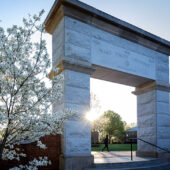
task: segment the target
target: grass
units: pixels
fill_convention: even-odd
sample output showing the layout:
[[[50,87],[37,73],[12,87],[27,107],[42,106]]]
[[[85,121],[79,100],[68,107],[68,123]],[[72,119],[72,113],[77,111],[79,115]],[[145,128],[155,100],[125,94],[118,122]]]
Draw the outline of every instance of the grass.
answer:
[[[109,144],[109,151],[130,151],[131,147],[130,148],[130,144]],[[92,146],[91,151],[102,151],[102,149],[104,146],[104,144],[100,144],[99,147],[93,147]],[[133,145],[133,151],[136,151],[137,149],[137,144],[133,144],[132,147]],[[107,150],[106,148],[105,151]]]

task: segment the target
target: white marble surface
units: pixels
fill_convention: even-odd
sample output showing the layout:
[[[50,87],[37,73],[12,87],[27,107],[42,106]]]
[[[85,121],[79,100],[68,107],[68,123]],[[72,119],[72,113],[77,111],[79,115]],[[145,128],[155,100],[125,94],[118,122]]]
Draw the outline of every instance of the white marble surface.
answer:
[[[135,43],[131,42],[127,40],[111,34],[111,33],[106,32],[95,27],[70,18],[65,16],[65,31],[66,29],[65,38],[65,48],[66,52],[65,55],[71,57],[92,62],[90,63],[119,71],[120,71],[156,80],[156,79],[162,81],[167,82],[169,78],[168,74],[169,74],[168,62],[169,58],[165,55],[152,50]]]
[[[120,80],[124,78],[124,81],[118,81],[121,82],[126,82],[137,80],[136,85],[145,81],[159,81],[163,83],[169,83],[169,58],[168,56],[127,40],[89,25],[68,17],[64,17],[56,28],[53,34],[53,65],[57,64],[58,60],[65,57],[85,62],[89,64],[96,65],[103,69],[116,71],[121,74],[115,74],[115,76],[108,76],[107,80],[115,79],[115,81]],[[169,92],[158,90],[155,90],[138,95],[138,137],[154,144],[160,145],[162,147],[170,148],[170,126],[168,123],[170,119],[169,104]],[[64,95],[63,102],[53,107],[54,111],[58,106],[63,107],[69,107],[77,110],[80,116],[83,117],[85,112],[88,110],[90,102],[90,75],[79,72],[76,72],[71,70],[64,70],[65,77],[64,86]],[[67,155],[90,155],[91,144],[90,143],[91,138],[90,131],[90,125],[81,120],[80,122],[73,120],[65,124],[65,130],[63,140],[63,152]],[[155,151],[155,148],[151,147],[139,141],[138,149],[144,151]],[[98,78],[102,78],[102,70],[101,68]],[[134,77],[128,81],[128,76],[133,76]],[[147,79],[141,81],[142,77]]]

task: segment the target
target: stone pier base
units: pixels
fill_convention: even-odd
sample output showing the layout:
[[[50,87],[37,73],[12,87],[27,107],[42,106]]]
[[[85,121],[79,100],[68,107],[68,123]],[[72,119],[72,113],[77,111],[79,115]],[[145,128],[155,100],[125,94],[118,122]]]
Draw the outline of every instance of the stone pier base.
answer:
[[[169,162],[170,160],[170,153],[165,152],[161,152],[159,153],[158,154],[159,159],[160,158],[167,159]]]
[[[137,151],[136,154],[136,156],[146,157],[150,157],[157,158],[166,159],[170,160],[170,153],[164,152],[145,152]]]
[[[136,156],[146,157],[150,157],[157,158],[158,157],[158,153],[156,152],[151,152],[153,151],[148,152],[144,152],[138,151],[136,152]]]
[[[83,170],[84,168],[88,168],[92,166],[94,162],[94,157],[93,155],[87,156],[67,156],[61,155],[60,158],[60,170]]]

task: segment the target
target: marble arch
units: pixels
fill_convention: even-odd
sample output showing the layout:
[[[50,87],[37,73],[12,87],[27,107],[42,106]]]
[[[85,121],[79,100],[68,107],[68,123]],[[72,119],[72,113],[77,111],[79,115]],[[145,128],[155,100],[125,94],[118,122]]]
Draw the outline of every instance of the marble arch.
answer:
[[[158,37],[132,25],[118,19],[76,0],[56,0],[45,21],[46,31],[52,35],[52,44],[53,66],[60,65],[65,76],[64,85],[64,98],[62,103],[54,105],[54,113],[56,108],[66,107],[70,107],[79,111],[82,116],[89,109],[90,95],[90,77],[137,87],[134,93],[137,97],[138,137],[164,148],[170,149],[170,123],[169,100],[169,93],[170,89],[169,80],[169,66],[170,42]],[[65,123],[64,132],[62,139],[62,155],[60,159],[60,165],[62,170],[78,170],[90,166],[93,162],[93,158],[91,155],[91,141],[90,126],[88,122],[81,120],[70,120]],[[162,157],[165,154],[160,150],[138,141],[138,154],[141,155]]]

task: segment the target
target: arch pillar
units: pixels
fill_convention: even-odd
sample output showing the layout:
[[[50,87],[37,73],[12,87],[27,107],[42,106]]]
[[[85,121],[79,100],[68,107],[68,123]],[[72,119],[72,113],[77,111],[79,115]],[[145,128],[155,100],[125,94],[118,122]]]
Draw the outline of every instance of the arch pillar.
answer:
[[[76,0],[56,0],[45,21],[45,28],[48,33],[52,34],[52,44],[53,66],[59,65],[65,77],[63,85],[64,91],[64,98],[62,103],[57,103],[53,106],[54,110],[63,107],[71,107],[74,111],[75,107],[81,117],[77,121],[74,119],[67,121],[64,126],[64,134],[62,140],[62,156],[60,161],[62,170],[68,169],[81,170],[85,167],[88,167],[93,161],[90,151],[90,126],[87,122],[83,120],[83,114],[88,110],[90,101],[90,92],[89,88],[90,80],[90,75],[93,71],[92,65],[96,67],[96,72],[91,76],[100,79],[132,86],[137,87],[134,93],[137,95],[138,111],[138,119],[139,129],[138,136],[147,141],[164,148],[170,149],[170,133],[169,94],[169,66],[170,46],[169,42],[116,18]],[[139,141],[138,150],[138,155],[157,156],[164,153],[157,149]]]
[[[170,139],[170,126],[169,121],[170,123],[169,108],[169,97],[170,87],[168,83],[164,83],[156,81],[152,81],[154,82],[147,83],[139,87],[137,87],[135,92],[132,92],[137,95],[137,115],[138,131],[137,133],[138,137],[146,141],[154,144],[165,149],[170,150],[170,145],[169,147]],[[139,140],[138,141],[138,148],[137,155],[142,156],[162,157],[166,157],[166,153],[159,149],[143,142]]]
[[[88,111],[90,103],[90,75],[94,70],[89,63],[76,60],[69,58],[63,58],[59,63],[60,70],[64,75],[64,81],[63,85],[64,93],[64,97],[61,105],[60,106],[65,108],[69,108],[78,113],[78,117],[74,117],[68,120],[64,124],[64,132],[62,136],[62,154],[60,157],[60,170],[80,170],[89,167],[93,164],[94,160],[93,156],[91,154],[91,134],[90,123],[85,118],[85,113]],[[56,109],[59,108],[56,104]],[[55,110],[55,106],[53,106],[54,110]]]

